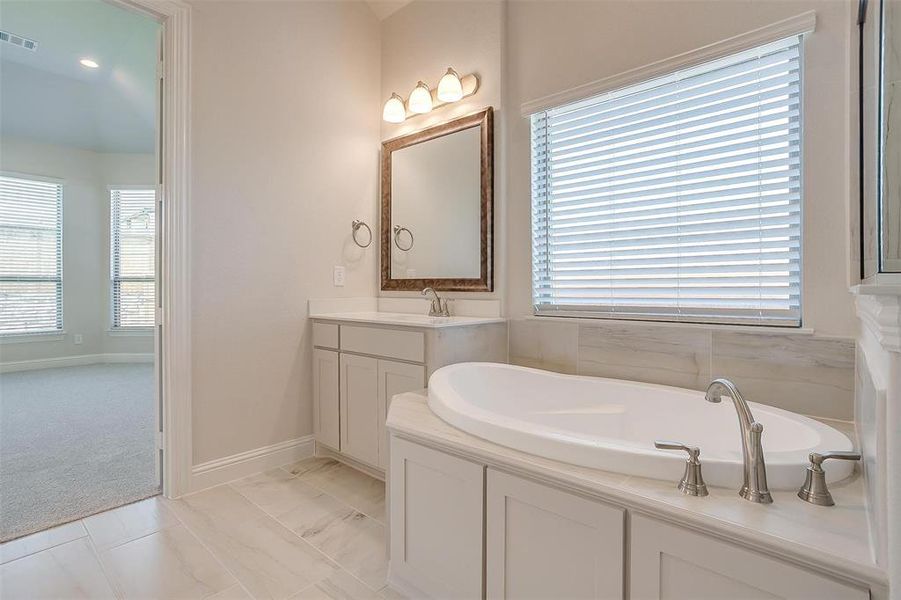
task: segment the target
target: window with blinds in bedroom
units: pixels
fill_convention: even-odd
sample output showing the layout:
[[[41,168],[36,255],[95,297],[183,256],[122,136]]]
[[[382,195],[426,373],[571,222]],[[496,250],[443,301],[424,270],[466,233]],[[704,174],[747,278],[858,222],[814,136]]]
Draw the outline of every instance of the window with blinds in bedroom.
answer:
[[[717,323],[801,326],[801,93],[802,43],[799,35],[587,99],[531,114],[533,298],[536,314]]]
[[[151,188],[110,188],[111,255],[112,325],[114,329],[131,328],[149,328],[155,325],[155,220],[155,190]]]
[[[62,243],[62,184],[54,181],[27,177],[0,175],[0,335],[59,333],[63,328]]]

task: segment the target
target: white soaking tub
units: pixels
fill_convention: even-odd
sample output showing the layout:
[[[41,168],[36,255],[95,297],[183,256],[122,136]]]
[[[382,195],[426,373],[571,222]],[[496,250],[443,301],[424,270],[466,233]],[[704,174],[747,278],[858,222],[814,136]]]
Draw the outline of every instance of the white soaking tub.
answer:
[[[740,488],[742,480],[742,456],[738,417],[731,400],[725,396],[720,404],[707,402],[702,391],[612,379],[565,375],[530,368],[494,363],[459,363],[434,371],[429,381],[429,408],[445,421],[466,432],[510,448],[580,466],[651,478],[678,481],[683,471],[686,453],[654,449],[654,439],[670,440],[700,447],[704,478],[709,485]],[[755,419],[764,426],[762,441],[770,490],[795,489],[803,483],[809,452],[852,449],[852,442],[840,431],[807,417],[773,407],[751,402],[749,406]],[[854,468],[851,461],[830,461],[826,468],[827,481],[833,482],[848,477]]]

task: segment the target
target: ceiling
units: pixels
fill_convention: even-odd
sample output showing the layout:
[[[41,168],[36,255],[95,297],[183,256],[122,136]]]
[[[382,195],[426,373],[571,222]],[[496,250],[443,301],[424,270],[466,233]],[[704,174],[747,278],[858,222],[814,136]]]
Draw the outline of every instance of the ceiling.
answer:
[[[96,0],[3,0],[0,4],[0,29],[39,42],[36,52],[8,44],[0,44],[0,134],[47,143],[75,146],[100,152],[148,153],[154,151],[156,135],[156,75],[158,23],[143,15]],[[79,64],[80,58],[89,58],[101,65],[96,69],[88,69]]]
[[[366,0],[369,5],[379,20],[383,20],[385,19],[398,10],[411,2],[413,0]]]

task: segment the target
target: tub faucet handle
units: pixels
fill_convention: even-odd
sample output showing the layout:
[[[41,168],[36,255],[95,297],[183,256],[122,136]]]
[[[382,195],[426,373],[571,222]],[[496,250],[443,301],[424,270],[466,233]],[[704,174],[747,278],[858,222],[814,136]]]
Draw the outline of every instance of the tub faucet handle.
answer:
[[[685,450],[688,454],[684,474],[677,487],[678,490],[684,494],[694,496],[708,496],[708,491],[702,475],[700,458],[700,448],[696,446],[690,446],[677,442],[661,440],[657,440],[654,444],[656,448],[668,450]]]
[[[798,497],[807,502],[821,506],[834,506],[834,501],[828,489],[825,478],[825,472],[822,467],[822,463],[827,459],[861,460],[861,453],[851,451],[830,451],[822,453],[810,453],[809,458],[810,463],[806,470],[806,477],[804,483],[798,492]]]

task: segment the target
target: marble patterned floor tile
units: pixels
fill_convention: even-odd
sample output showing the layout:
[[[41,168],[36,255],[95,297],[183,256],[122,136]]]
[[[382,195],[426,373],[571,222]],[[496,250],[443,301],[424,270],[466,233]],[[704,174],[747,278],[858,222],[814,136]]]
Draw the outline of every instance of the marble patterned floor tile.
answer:
[[[240,585],[236,585],[227,589],[207,597],[205,600],[254,600]]]
[[[85,518],[83,522],[97,550],[101,552],[107,549],[179,524],[177,519],[158,497],[155,497],[126,505]]]
[[[126,598],[201,599],[234,586],[238,583],[205,547],[182,525],[171,527],[114,547],[101,553],[101,560],[116,588]]]
[[[357,579],[345,571],[340,570],[328,578],[302,591],[290,600],[377,600],[382,597],[376,592],[370,589]]]
[[[323,516],[311,527],[304,524],[295,529],[303,538],[373,589],[380,589],[385,583],[388,562],[385,525],[361,513],[354,511],[347,513],[341,512],[340,507],[336,507],[336,515],[333,519]],[[285,515],[285,522],[288,526],[293,521],[292,517],[301,511],[295,511],[294,515]],[[306,518],[300,520],[307,522]]]
[[[320,496],[331,498],[324,492],[286,471],[280,468],[259,473],[243,479],[232,482],[230,486],[268,514],[280,520],[283,515],[299,508],[312,510],[311,500]],[[341,504],[348,512],[354,510],[333,498],[329,501],[325,500],[327,504]]]
[[[379,594],[380,598],[387,600],[408,600],[407,597],[398,592],[389,586],[387,585],[380,590]]]
[[[98,600],[116,598],[115,594],[87,537],[82,537],[73,541],[12,561],[0,566],[0,596],[5,600],[38,600],[42,599],[65,600],[85,599]]]
[[[385,483],[335,460],[317,457],[291,464],[287,469],[302,481],[306,482],[331,495],[377,521],[386,522],[385,495]]]
[[[853,340],[827,338],[805,335],[786,335],[728,332],[714,332],[712,350],[713,377],[725,377],[734,381],[747,400],[775,406],[798,413],[834,419],[849,420],[853,418],[854,364],[855,344]]]
[[[81,520],[72,522],[13,540],[0,545],[0,565],[62,544],[86,536],[87,532]]]
[[[338,566],[308,543],[228,486],[220,486],[171,503],[178,517],[213,553],[252,595],[259,600],[270,598],[286,598],[330,576]]]

